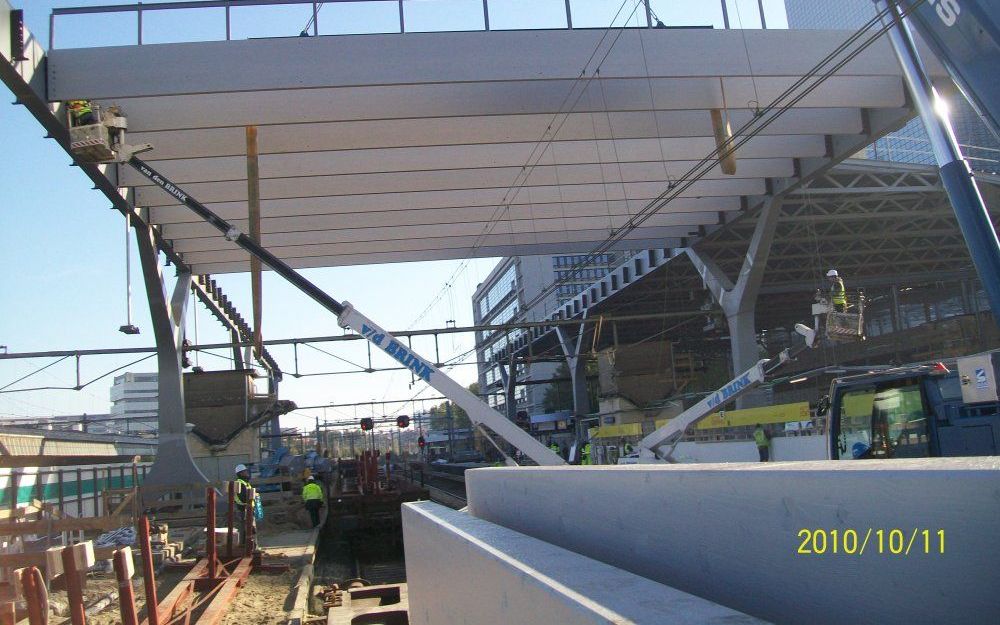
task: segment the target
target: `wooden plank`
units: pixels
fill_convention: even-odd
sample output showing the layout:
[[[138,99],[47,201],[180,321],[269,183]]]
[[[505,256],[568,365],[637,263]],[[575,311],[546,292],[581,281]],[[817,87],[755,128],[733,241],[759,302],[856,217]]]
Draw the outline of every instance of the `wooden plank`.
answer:
[[[15,455],[0,455],[0,468],[14,468],[89,465],[116,464],[130,464],[136,456],[129,455]],[[141,461],[152,461],[153,456],[143,456]]]
[[[29,566],[35,566],[41,568],[46,567],[46,553],[43,551],[39,552],[0,554],[0,568],[8,567],[15,568],[21,568]],[[108,547],[104,548],[98,547],[94,549],[96,559],[101,560],[107,560],[113,558],[113,553],[117,547]]]
[[[0,523],[0,536],[7,536],[45,533],[50,532],[98,530],[109,530],[132,525],[131,516],[116,516],[71,518],[17,522]]]

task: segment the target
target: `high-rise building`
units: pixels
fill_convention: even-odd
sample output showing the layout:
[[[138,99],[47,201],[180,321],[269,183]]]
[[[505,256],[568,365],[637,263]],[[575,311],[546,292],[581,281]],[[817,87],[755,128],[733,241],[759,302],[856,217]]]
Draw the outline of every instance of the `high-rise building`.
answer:
[[[601,255],[585,267],[574,271],[572,267],[583,264],[587,255],[567,255],[508,257],[502,259],[484,281],[477,287],[472,299],[475,325],[500,325],[514,320],[525,321],[537,321],[545,319],[561,304],[573,297],[622,263],[632,253],[619,252]],[[521,332],[482,331],[475,334],[480,388],[482,393],[489,393],[488,400],[491,406],[503,412],[506,408],[499,365],[493,361],[495,354],[503,349],[508,339],[513,342]],[[518,410],[525,410],[530,414],[542,414],[546,384],[517,385],[515,395]],[[517,374],[520,381],[550,380],[558,367],[557,363],[541,362],[528,365],[518,365]],[[548,292],[550,286],[558,282],[558,286]]]
[[[156,433],[158,423],[158,373],[139,373],[127,372],[115,377],[110,392],[112,404],[110,417],[122,420],[116,424],[120,429],[134,433]]]
[[[794,29],[859,29],[877,14],[875,4],[870,0],[832,0],[824,3],[813,0],[785,0],[788,27]],[[956,136],[971,167],[976,170],[993,173],[1000,172],[1000,143],[961,93],[949,98],[950,117]],[[877,141],[867,149],[867,156],[872,159],[923,164],[936,164],[927,135],[921,121],[918,117],[899,130]]]

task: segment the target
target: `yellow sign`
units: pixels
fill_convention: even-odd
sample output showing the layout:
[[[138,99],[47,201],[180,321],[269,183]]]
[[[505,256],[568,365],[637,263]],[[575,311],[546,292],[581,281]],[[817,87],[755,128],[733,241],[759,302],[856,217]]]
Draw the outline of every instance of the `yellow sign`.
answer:
[[[811,416],[808,402],[800,402],[738,410],[723,411],[711,414],[697,424],[696,429],[713,429],[727,427],[752,426],[757,424],[794,422],[811,420]],[[656,428],[661,427],[669,422],[669,418],[656,421]]]
[[[642,428],[640,423],[626,423],[628,424],[608,425],[599,427],[591,430],[591,438],[618,438],[632,436],[640,436],[642,433]]]

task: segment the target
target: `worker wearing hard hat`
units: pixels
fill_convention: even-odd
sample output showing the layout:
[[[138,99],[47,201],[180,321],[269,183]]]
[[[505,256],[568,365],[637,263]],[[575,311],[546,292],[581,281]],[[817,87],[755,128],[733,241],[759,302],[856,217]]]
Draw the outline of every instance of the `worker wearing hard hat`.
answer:
[[[306,508],[309,513],[313,528],[320,526],[320,510],[324,504],[324,498],[323,489],[313,476],[309,475],[307,478],[302,490],[302,498]]]
[[[846,312],[847,304],[845,284],[836,269],[832,269],[827,272],[827,277],[831,283],[831,302],[836,312]]]
[[[73,126],[80,126],[94,124],[94,119],[92,107],[90,101],[86,100],[72,100],[68,102],[68,106]]]
[[[241,520],[245,518],[246,507],[249,501],[250,493],[252,486],[249,481],[250,475],[249,468],[243,464],[237,464],[234,470],[236,475],[235,500],[235,504],[237,515],[237,519]]]

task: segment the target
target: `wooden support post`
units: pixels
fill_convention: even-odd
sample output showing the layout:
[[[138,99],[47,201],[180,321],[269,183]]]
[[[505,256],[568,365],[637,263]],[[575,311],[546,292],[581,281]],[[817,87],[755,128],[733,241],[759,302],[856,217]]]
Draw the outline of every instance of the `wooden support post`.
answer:
[[[144,515],[139,522],[139,542],[141,553],[146,603],[147,620],[149,625],[159,625],[159,605],[157,599],[155,576],[151,552],[149,518]]]
[[[208,560],[209,577],[214,580],[218,577],[215,530],[216,524],[216,493],[214,487],[210,486],[206,489],[206,556]]]
[[[135,601],[135,595],[131,582],[131,578],[134,573],[134,566],[130,547],[124,547],[115,551],[113,559],[113,564],[118,584],[118,597],[122,621],[123,625],[138,625],[138,619]]]
[[[20,579],[27,606],[29,623],[31,625],[47,625],[48,607],[40,600],[41,592],[44,588],[40,571],[37,567],[30,566],[20,570]],[[80,611],[82,612],[83,608],[81,600]]]
[[[228,502],[227,527],[226,559],[233,559],[233,534],[235,515],[235,489],[236,483],[233,481],[228,481]]]
[[[83,543],[63,548],[61,555],[63,564],[63,576],[66,587],[71,621],[72,625],[86,625],[86,618],[84,606],[83,586],[82,577],[86,572],[88,565],[79,557],[79,551],[77,547],[86,545]]]
[[[249,237],[259,243],[261,239],[261,222],[258,155],[257,126],[246,126],[245,130],[246,136]],[[262,316],[262,265],[260,259],[251,256],[250,261],[252,301],[253,340],[257,358],[262,358],[262,336],[261,332]]]

